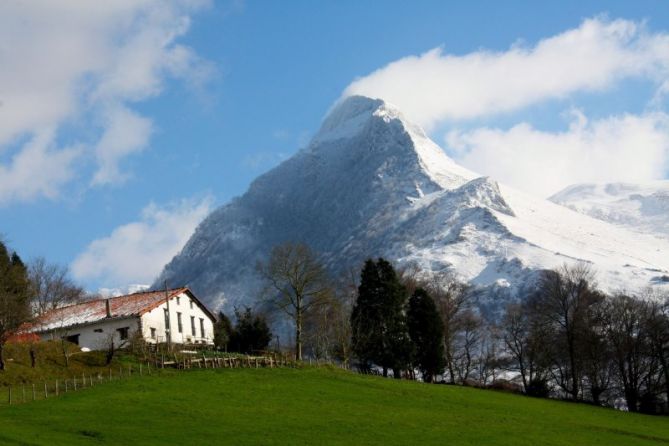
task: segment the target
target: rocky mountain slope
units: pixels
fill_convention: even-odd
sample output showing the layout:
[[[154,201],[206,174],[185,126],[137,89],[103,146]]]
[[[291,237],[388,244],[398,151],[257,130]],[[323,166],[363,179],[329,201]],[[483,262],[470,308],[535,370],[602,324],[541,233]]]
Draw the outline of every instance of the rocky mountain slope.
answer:
[[[352,96],[334,107],[309,146],[277,167],[256,179],[244,195],[217,209],[203,221],[180,253],[167,265],[155,284],[186,285],[213,307],[230,308],[255,302],[260,288],[254,266],[266,257],[272,246],[285,241],[303,241],[319,252],[333,274],[359,266],[366,257],[385,256],[400,265],[416,263],[426,272],[451,271],[485,290],[486,305],[496,305],[513,296],[541,270],[580,260],[591,263],[597,271],[600,286],[608,290],[642,288],[649,285],[668,286],[661,279],[669,269],[669,241],[633,231],[587,216],[546,200],[535,198],[480,176],[456,164],[420,128],[408,122],[396,108],[380,100]]]

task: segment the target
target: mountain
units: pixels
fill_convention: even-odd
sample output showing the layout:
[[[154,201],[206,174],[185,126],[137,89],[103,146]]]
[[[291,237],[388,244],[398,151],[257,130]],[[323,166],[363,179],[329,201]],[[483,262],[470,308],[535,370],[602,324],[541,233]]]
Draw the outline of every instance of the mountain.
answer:
[[[549,198],[552,201],[589,216],[635,231],[654,235],[669,240],[669,180],[640,184],[619,183],[599,184],[579,184],[570,186]]]
[[[452,271],[486,291],[484,305],[498,306],[507,298],[512,298],[543,269],[553,268],[567,262],[585,261],[595,265],[600,285],[606,289],[638,289],[653,284],[665,286],[661,279],[669,269],[669,242],[647,234],[636,233],[581,214],[554,203],[524,194],[459,166],[418,127],[407,121],[395,107],[382,101],[358,96],[344,99],[329,114],[311,143],[291,158],[255,180],[246,193],[214,211],[201,223],[183,249],[165,268],[155,284],[187,285],[211,306],[228,309],[253,302],[260,286],[255,270],[257,262],[265,259],[273,246],[284,241],[303,241],[322,254],[322,259],[333,273],[359,267],[366,257],[385,256],[400,265],[417,264],[425,272]]]

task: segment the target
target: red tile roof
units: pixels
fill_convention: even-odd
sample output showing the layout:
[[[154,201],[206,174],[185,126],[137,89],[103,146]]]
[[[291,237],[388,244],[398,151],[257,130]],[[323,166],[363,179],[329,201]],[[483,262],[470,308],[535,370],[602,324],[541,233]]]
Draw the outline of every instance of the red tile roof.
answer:
[[[107,318],[105,299],[98,299],[56,309],[44,314],[32,324],[32,331],[47,331],[70,326],[93,323]],[[140,292],[127,295],[109,298],[111,318],[124,318],[138,316],[150,311],[166,301],[166,291],[162,290],[158,291]],[[170,298],[189,291],[186,287],[167,291]]]

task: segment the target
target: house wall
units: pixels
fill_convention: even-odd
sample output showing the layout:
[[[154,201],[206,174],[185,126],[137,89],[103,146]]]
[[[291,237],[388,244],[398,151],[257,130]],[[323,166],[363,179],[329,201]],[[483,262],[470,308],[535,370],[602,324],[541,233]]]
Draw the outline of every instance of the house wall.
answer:
[[[207,313],[200,308],[185,292],[177,296],[171,298],[169,307],[170,317],[170,324],[172,332],[171,342],[185,344],[213,344],[214,331],[214,322]],[[165,326],[165,310],[168,304],[164,303],[158,307],[142,315],[141,321],[143,336],[147,342],[159,343],[163,343],[167,341]],[[192,335],[191,326],[191,316],[195,318],[195,336]],[[181,332],[179,331],[178,320],[178,313],[181,313],[182,324],[182,328]],[[204,336],[201,335],[200,322],[202,318],[204,327]],[[155,329],[155,339],[151,335],[151,328]],[[191,309],[191,300],[193,303]]]
[[[139,328],[139,317],[133,317],[129,318],[104,320],[91,324],[77,327],[65,328],[54,331],[39,333],[41,340],[55,340],[68,336],[79,335],[79,346],[82,348],[87,348],[91,350],[103,350],[108,348],[110,344],[110,338],[114,340],[114,345],[119,348],[124,346],[127,341],[121,340],[118,330],[119,329],[128,327],[128,341],[136,333]]]

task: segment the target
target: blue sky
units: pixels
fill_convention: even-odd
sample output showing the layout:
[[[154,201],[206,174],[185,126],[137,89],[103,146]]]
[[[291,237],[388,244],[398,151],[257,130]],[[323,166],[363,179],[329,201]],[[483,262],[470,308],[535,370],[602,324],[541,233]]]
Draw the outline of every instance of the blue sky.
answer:
[[[494,168],[489,160],[495,156],[531,158],[536,144],[565,155],[565,165],[592,146],[608,147],[607,132],[622,128],[630,131],[613,137],[612,157],[626,163],[634,145],[654,144],[632,179],[667,177],[650,168],[666,158],[666,100],[660,90],[668,68],[661,61],[669,25],[669,9],[663,1],[459,2],[235,2],[176,1],[170,7],[148,0],[93,11],[81,5],[23,6],[0,6],[0,39],[17,50],[0,56],[0,190],[0,234],[26,259],[38,256],[73,267],[74,276],[91,290],[147,281],[178,250],[190,231],[208,211],[243,193],[253,179],[306,144],[330,106],[346,91],[386,95],[429,131],[431,136],[459,161],[480,172],[496,176],[522,189],[536,179],[522,176],[534,165],[510,162]],[[608,61],[592,60],[592,67],[580,68],[584,75],[557,92],[542,84],[519,105],[493,92],[477,100],[497,111],[470,110],[466,101],[449,106],[449,87],[438,73],[451,70],[472,55],[483,55],[482,67],[498,63],[484,55],[497,55],[503,71],[521,77],[542,64],[536,56],[538,42],[584,26],[584,21],[596,20],[595,33],[604,33],[618,18],[639,28],[623,39],[622,49],[642,53],[647,67],[620,76],[614,64],[603,80],[586,77]],[[482,77],[471,87],[473,97],[499,80]],[[573,180],[615,180],[615,166],[611,166],[606,177],[589,177],[585,171]],[[563,52],[546,49],[547,57],[564,57],[568,67],[570,50]],[[444,97],[422,90],[433,82]],[[406,88],[400,84],[414,75],[417,83]],[[532,162],[557,161],[544,154]],[[516,56],[529,59],[517,65]],[[555,190],[558,180],[544,191]]]

